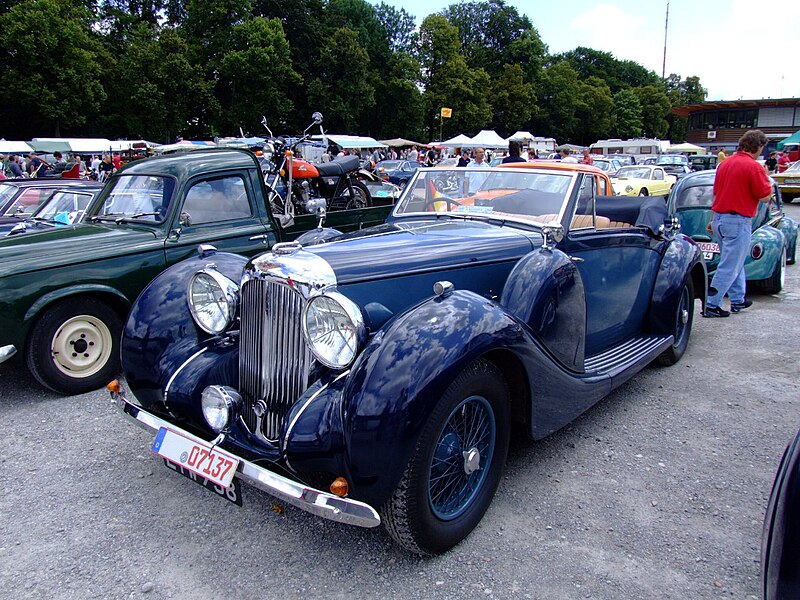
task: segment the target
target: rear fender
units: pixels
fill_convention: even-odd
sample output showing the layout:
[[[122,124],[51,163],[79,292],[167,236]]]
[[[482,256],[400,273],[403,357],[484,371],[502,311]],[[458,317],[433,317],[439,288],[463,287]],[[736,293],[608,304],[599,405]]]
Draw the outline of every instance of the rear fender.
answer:
[[[509,275],[501,297],[501,304],[521,321],[527,324],[531,331],[564,366],[581,373],[584,369],[586,317],[586,302],[582,279],[575,265],[566,254],[558,250],[537,249],[521,259]]]
[[[772,226],[764,226],[753,232],[751,240],[751,253],[745,263],[746,280],[753,281],[767,279],[771,277],[786,245],[784,232]],[[753,259],[752,252],[757,243],[762,247],[762,253],[758,259]]]
[[[687,280],[691,278],[694,285],[694,296],[705,304],[707,293],[707,274],[704,260],[698,246],[689,238],[679,233],[670,243],[662,259],[656,279],[652,295],[650,312],[647,323],[647,330],[651,333],[670,336],[674,330],[675,313],[680,294]]]

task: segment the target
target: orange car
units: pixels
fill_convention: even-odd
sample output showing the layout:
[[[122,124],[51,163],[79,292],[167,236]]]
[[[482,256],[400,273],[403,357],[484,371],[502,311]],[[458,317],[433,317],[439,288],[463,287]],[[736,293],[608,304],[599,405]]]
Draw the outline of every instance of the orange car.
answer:
[[[544,160],[533,160],[526,162],[501,164],[497,168],[519,168],[546,169],[560,171],[575,171],[587,173],[591,173],[596,175],[597,188],[596,192],[598,195],[609,196],[615,195],[610,181],[606,173],[597,167],[579,163],[566,163],[558,161]]]

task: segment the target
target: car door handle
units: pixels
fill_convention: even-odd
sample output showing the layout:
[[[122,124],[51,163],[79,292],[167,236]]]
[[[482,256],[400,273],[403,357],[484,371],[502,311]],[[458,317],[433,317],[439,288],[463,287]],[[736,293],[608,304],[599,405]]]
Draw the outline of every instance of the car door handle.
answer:
[[[584,262],[584,259],[579,257],[572,256],[568,256],[571,261],[575,263]]]
[[[249,241],[257,241],[259,240],[266,241],[270,238],[268,234],[261,234],[259,235],[253,236],[249,238]]]

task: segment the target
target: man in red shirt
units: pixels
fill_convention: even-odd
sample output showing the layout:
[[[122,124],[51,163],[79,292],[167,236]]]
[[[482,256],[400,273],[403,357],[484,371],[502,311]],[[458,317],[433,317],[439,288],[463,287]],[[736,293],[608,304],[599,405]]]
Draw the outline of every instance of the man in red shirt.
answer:
[[[778,172],[782,173],[782,172],[786,171],[791,163],[788,152],[784,151],[778,159],[777,162],[777,166]]]
[[[752,305],[745,295],[746,283],[744,264],[750,249],[752,217],[756,214],[759,202],[769,201],[772,194],[772,187],[765,170],[756,160],[763,150],[768,140],[761,130],[750,130],[739,139],[737,152],[718,166],[715,177],[712,227],[720,246],[720,259],[710,286],[704,317],[728,317],[731,312],[738,312]],[[730,299],[730,312],[720,307],[726,292]]]

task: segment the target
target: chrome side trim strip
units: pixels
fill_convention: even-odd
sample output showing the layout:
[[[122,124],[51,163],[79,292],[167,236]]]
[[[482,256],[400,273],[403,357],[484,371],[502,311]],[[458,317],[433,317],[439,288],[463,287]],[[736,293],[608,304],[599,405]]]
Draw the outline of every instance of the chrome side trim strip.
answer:
[[[17,353],[16,348],[12,345],[7,345],[0,348],[0,363],[5,361],[12,357]]]
[[[200,350],[191,356],[173,373],[168,382],[165,388],[165,398],[168,393],[171,386],[175,379],[182,370],[198,356],[206,351],[208,347],[205,347]]]
[[[240,458],[240,463],[236,475],[241,480],[291,505],[323,518],[356,526],[368,528],[380,525],[380,517],[375,509],[365,503],[346,498],[342,498],[301,484]],[[166,427],[190,439],[206,442],[186,431],[130,403],[121,395],[116,395],[115,402],[123,414],[132,419],[141,427],[154,433],[162,427]]]

